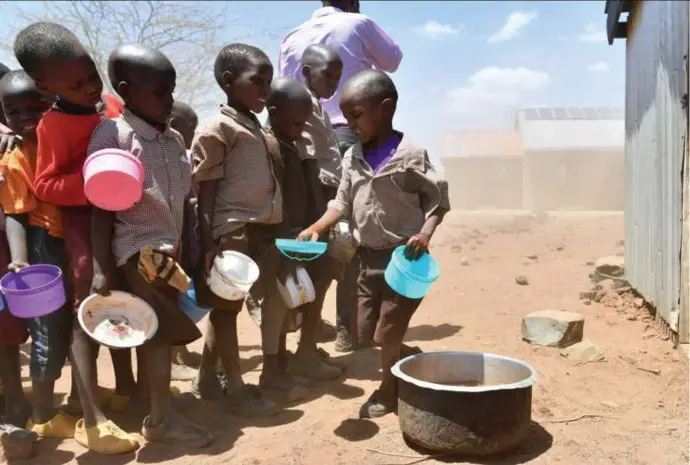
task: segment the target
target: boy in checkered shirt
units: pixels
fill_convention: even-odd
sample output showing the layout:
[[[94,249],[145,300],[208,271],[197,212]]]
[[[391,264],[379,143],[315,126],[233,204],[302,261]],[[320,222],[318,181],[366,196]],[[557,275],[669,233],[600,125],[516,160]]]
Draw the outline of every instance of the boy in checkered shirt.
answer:
[[[358,336],[360,341],[366,341],[373,335],[374,342],[381,347],[381,356],[383,379],[380,385],[359,411],[362,418],[379,417],[396,410],[397,384],[390,370],[398,360],[417,351],[402,342],[412,316],[421,303],[421,299],[410,299],[394,292],[385,282],[384,272],[394,250],[401,245],[406,245],[406,255],[411,259],[417,259],[427,250],[432,235],[450,207],[447,192],[447,184],[435,172],[429,160],[426,150],[416,147],[406,135],[394,130],[393,120],[398,98],[397,90],[389,76],[378,70],[365,70],[352,77],[345,85],[341,98],[340,105],[351,129],[358,135],[360,142],[352,147],[344,156],[341,182],[335,199],[329,203],[328,211],[315,223],[300,234],[299,239],[313,240],[344,217],[349,219],[352,225],[360,234],[360,267],[358,297]]]

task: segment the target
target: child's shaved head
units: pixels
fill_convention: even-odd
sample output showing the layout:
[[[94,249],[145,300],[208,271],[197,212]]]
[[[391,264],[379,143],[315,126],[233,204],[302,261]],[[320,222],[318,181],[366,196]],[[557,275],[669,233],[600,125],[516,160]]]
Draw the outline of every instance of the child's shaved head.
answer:
[[[275,134],[280,138],[288,142],[292,142],[300,137],[303,131],[307,120],[312,112],[312,99],[307,89],[300,83],[294,79],[286,78],[278,78],[273,81],[271,85],[271,92],[267,104],[270,120],[270,124]]]
[[[193,141],[194,133],[198,125],[198,116],[191,106],[183,102],[176,100],[173,105],[170,121],[170,126],[182,135],[187,149],[190,149]]]
[[[308,46],[304,52],[301,59],[302,71],[307,86],[311,92],[321,99],[328,99],[336,92],[342,75],[343,67],[343,63],[339,55],[332,49],[326,46],[318,44]]]
[[[41,94],[33,79],[23,70],[16,70],[7,72],[0,80],[0,104],[4,96],[7,95],[34,91],[38,94]]]
[[[14,43],[14,53],[22,68],[34,78],[39,71],[42,64],[47,61],[56,60],[75,60],[88,55],[84,47],[74,34],[64,26],[50,22],[37,22],[23,29],[17,36]]]
[[[36,129],[41,118],[54,102],[54,97],[50,97],[41,92],[34,80],[23,70],[15,70],[7,73],[0,80],[0,113],[3,113],[8,127],[23,138],[34,140]]]
[[[142,74],[151,73],[175,73],[175,68],[168,58],[163,53],[158,50],[138,44],[120,45],[113,51],[109,58],[108,65],[108,75],[112,86],[115,90],[120,82],[130,82],[134,80],[142,78]]]
[[[360,98],[374,99],[380,101],[390,99],[397,103],[398,99],[398,93],[395,85],[390,77],[385,73],[378,70],[368,69],[360,72],[355,75],[346,82],[343,91]]]

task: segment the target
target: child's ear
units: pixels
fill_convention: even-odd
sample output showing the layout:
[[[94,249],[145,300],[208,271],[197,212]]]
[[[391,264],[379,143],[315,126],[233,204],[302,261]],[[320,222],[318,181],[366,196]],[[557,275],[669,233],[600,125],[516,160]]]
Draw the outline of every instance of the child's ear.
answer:
[[[394,100],[390,98],[389,98],[382,100],[381,105],[382,111],[386,114],[391,114],[391,115],[395,112],[396,104]]]
[[[309,78],[309,74],[311,70],[310,67],[311,66],[305,65],[302,68],[302,74],[305,79],[305,80]]]
[[[234,78],[233,74],[229,71],[224,71],[221,76],[221,87],[226,90],[230,90]]]
[[[127,101],[129,97],[128,94],[129,87],[127,82],[123,81],[121,81],[116,85],[114,89],[117,93],[123,100]]]

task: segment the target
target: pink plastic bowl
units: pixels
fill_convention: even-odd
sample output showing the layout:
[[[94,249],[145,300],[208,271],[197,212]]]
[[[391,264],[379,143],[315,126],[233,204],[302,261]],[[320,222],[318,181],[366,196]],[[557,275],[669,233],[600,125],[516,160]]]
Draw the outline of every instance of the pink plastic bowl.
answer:
[[[83,172],[85,182],[84,187],[85,195],[92,204],[104,210],[113,211],[122,211],[130,208],[141,199],[143,191],[144,170],[140,161],[131,153],[117,149],[104,149],[94,153],[88,157],[84,165]]]

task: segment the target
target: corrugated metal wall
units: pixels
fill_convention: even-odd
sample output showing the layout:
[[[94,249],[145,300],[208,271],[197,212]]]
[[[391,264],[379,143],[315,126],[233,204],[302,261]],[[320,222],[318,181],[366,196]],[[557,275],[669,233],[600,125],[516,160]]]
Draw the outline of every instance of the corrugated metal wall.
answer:
[[[685,131],[687,120],[681,101],[688,87],[684,58],[688,48],[688,1],[641,1],[634,3],[635,9],[629,15],[626,61],[626,271],[628,280],[655,308],[674,331],[678,330],[679,315],[683,186],[681,181]]]

